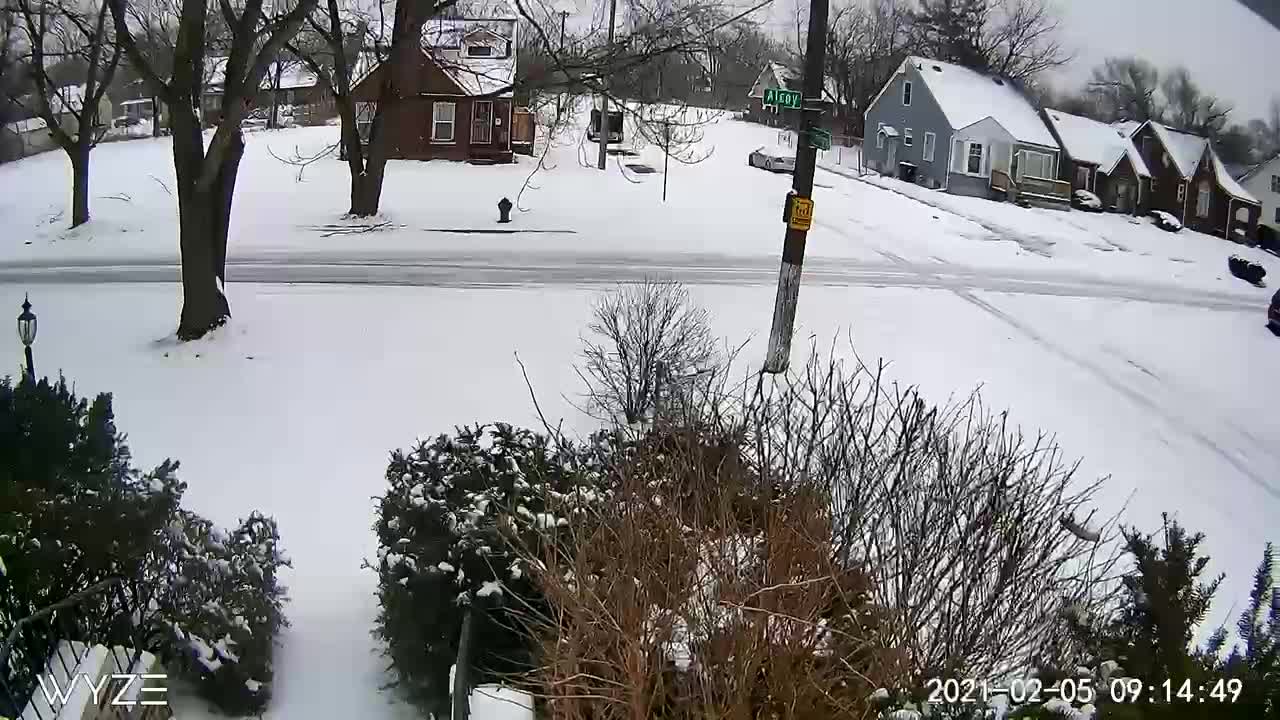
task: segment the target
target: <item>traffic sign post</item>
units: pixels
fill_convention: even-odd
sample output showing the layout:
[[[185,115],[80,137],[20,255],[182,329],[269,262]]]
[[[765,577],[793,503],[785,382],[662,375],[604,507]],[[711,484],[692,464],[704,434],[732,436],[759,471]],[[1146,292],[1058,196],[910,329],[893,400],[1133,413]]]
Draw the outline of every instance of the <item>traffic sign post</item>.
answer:
[[[775,106],[785,109],[800,109],[802,106],[802,94],[796,91],[780,88],[766,88],[763,95],[762,102],[763,106]]]

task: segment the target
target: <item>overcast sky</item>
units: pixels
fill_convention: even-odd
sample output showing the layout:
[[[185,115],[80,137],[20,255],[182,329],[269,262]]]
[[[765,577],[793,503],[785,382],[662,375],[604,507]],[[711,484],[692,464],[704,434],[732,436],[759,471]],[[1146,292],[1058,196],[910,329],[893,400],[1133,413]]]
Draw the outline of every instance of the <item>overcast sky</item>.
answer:
[[[1062,18],[1062,42],[1075,55],[1071,65],[1049,78],[1056,87],[1076,86],[1088,79],[1092,67],[1113,55],[1138,55],[1163,68],[1183,63],[1202,86],[1236,105],[1231,120],[1242,123],[1264,113],[1271,98],[1280,96],[1280,32],[1235,0],[1054,0]],[[774,0],[769,23],[779,31],[794,34],[794,11],[796,0]]]

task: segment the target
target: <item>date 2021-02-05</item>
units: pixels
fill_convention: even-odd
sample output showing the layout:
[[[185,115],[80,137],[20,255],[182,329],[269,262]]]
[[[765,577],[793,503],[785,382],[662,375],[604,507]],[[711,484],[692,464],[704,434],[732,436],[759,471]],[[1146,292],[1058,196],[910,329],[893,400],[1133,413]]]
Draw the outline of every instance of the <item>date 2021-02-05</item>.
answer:
[[[1114,703],[1192,703],[1232,703],[1237,701],[1243,690],[1241,679],[1219,679],[1208,685],[1197,685],[1188,680],[1179,682],[1168,680],[1152,685],[1135,678],[1115,678],[1100,682],[1089,679],[1065,679],[1046,685],[1038,678],[1016,679],[1006,683],[995,683],[978,679],[932,678],[925,683],[930,704],[985,703],[999,696],[1006,696],[1015,704],[1045,702],[1056,698],[1071,703],[1094,703],[1100,700],[1109,700]]]

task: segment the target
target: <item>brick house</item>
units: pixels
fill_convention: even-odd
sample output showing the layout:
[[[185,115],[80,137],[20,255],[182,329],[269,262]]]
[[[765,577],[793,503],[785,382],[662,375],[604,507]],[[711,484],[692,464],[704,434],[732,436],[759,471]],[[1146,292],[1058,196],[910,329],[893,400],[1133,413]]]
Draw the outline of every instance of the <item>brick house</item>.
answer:
[[[1046,108],[1041,113],[1048,128],[1061,147],[1063,156],[1058,168],[1058,179],[1070,182],[1072,191],[1084,190],[1094,193],[1103,203],[1104,208],[1114,212],[1140,214],[1144,199],[1149,192],[1151,173],[1127,132],[1123,129],[1087,118],[1069,114],[1056,109]]]
[[[1186,227],[1228,239],[1255,238],[1262,204],[1230,175],[1206,138],[1175,130],[1157,122],[1147,121],[1137,125],[1117,124],[1120,129],[1132,129],[1130,136],[1152,176],[1149,193],[1143,207],[1144,211],[1162,210],[1179,219]]]
[[[514,99],[511,88],[516,72],[516,20],[512,18],[469,19],[436,17],[422,23],[420,50],[405,67],[394,68],[387,62],[372,65],[353,83],[353,96],[357,104],[357,128],[366,139],[386,72],[393,72],[402,98],[384,120],[389,137],[389,158],[424,160],[439,159],[492,163],[512,162]]]

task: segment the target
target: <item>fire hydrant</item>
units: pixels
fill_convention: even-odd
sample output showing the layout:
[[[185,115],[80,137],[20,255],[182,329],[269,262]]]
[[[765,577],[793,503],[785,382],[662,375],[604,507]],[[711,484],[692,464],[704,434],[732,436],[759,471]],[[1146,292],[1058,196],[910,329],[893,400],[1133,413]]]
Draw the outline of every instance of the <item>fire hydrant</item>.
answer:
[[[501,223],[507,223],[511,222],[510,213],[513,206],[512,202],[508,198],[504,197],[498,203],[498,208],[500,215],[498,222]]]

